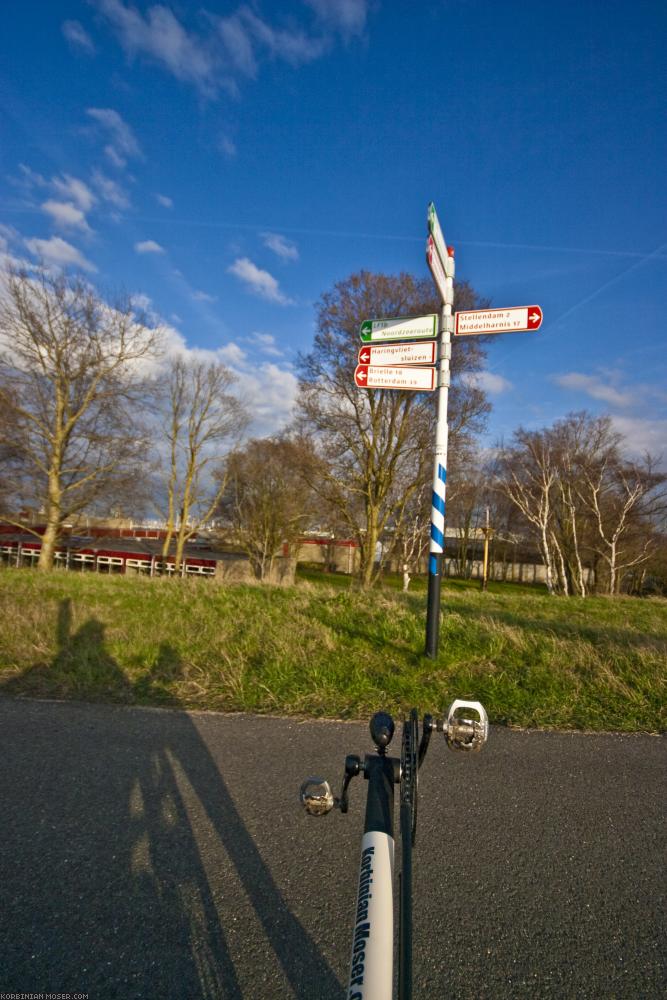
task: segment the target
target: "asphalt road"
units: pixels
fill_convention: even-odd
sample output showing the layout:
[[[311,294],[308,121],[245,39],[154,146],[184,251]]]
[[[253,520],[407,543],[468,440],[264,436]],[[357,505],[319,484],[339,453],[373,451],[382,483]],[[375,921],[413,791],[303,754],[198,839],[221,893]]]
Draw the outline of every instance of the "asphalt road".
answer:
[[[343,998],[363,810],[363,779],[353,782],[351,812],[311,820],[297,806],[297,790],[304,775],[321,772],[339,784],[345,753],[370,750],[367,728],[362,725],[0,699],[0,992],[86,992],[91,999],[198,1000],[202,998]],[[664,998],[667,994],[666,941],[665,739],[660,737],[512,732],[494,729],[485,752],[473,757],[451,754],[436,737],[421,773],[418,843],[414,855],[416,985],[415,995],[460,998]]]

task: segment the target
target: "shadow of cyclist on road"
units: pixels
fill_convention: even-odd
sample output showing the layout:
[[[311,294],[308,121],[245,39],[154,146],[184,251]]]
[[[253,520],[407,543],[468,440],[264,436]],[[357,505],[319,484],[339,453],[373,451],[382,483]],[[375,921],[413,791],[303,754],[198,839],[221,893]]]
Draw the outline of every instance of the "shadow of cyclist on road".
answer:
[[[5,883],[5,898],[10,900],[0,959],[12,990],[48,983],[50,990],[82,990],[99,997],[223,998],[297,996],[322,998],[340,998],[344,991],[313,939],[291,910],[246,824],[258,819],[239,807],[224,775],[240,773],[233,742],[207,724],[213,748],[206,743],[195,718],[183,711],[126,710],[108,705],[30,703],[28,718],[39,722],[27,751],[24,715],[17,713],[5,761],[4,807],[14,817],[8,830],[16,856]],[[101,689],[109,700],[126,703],[140,698],[178,705],[168,683],[184,673],[183,661],[170,644],[162,644],[151,670],[133,685],[106,648],[104,624],[92,617],[73,631],[71,603],[64,601],[59,606],[57,627],[58,649],[50,665],[36,665],[0,686],[0,694],[25,696],[37,691],[73,699]]]

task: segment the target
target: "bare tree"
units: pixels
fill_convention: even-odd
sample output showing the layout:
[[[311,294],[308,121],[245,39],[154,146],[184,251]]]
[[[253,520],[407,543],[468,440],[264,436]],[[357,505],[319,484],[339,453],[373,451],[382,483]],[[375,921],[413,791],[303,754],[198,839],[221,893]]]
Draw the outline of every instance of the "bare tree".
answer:
[[[549,440],[540,432],[532,432],[519,428],[514,434],[512,447],[500,450],[498,486],[518,508],[534,529],[545,566],[547,591],[551,594],[556,592],[557,587],[552,549],[552,525],[554,496],[558,474]]]
[[[451,475],[448,469],[448,480],[452,483],[447,495],[447,512],[449,524],[456,532],[455,540],[456,544],[454,560],[455,572],[462,577],[470,577],[472,570],[472,564],[481,526],[484,521],[486,508],[489,504],[489,494],[490,476],[484,456],[473,446],[461,448],[451,465]]]
[[[431,510],[431,497],[430,484],[425,481],[412,495],[405,506],[401,523],[394,535],[393,548],[394,557],[400,566],[402,577],[402,590],[408,592],[412,574],[418,572],[420,563],[428,548]]]
[[[144,455],[143,436],[139,418],[147,387],[147,361],[158,353],[159,330],[149,329],[138,320],[129,304],[106,305],[82,279],[53,274],[43,269],[33,273],[12,269],[4,275],[0,292],[0,447],[5,448],[5,488],[12,496],[14,505],[33,505],[44,513],[45,528],[38,566],[43,570],[51,569],[56,544],[66,520],[104,498],[111,503],[115,494],[124,492]]]
[[[301,359],[301,377],[297,419],[300,430],[311,435],[321,461],[314,469],[311,485],[326,504],[336,509],[358,544],[360,555],[360,583],[369,588],[380,573],[387,550],[377,559],[378,544],[387,529],[400,533],[408,502],[430,477],[432,468],[434,404],[428,394],[355,388],[353,376],[359,342],[359,327],[362,320],[377,317],[412,316],[439,311],[431,282],[406,275],[390,276],[362,271],[335,285],[332,291],[323,295],[318,306],[318,330],[312,352]],[[450,396],[450,446],[455,449],[458,441],[480,427],[489,408],[483,392],[461,376],[479,369],[483,356],[481,345],[470,340],[453,344],[452,370],[453,384]],[[460,284],[456,299],[461,308],[471,308],[479,301],[468,285]]]
[[[239,439],[249,421],[244,407],[231,391],[235,381],[233,373],[221,363],[188,360],[178,357],[171,361],[163,386],[162,405],[166,440],[168,444],[167,479],[163,489],[165,504],[166,535],[163,545],[163,557],[167,556],[175,538],[175,571],[181,566],[185,545],[214,513],[225,490],[225,481],[214,477],[213,469],[220,464],[229,446]]]
[[[609,416],[594,417],[585,412],[570,414],[550,427],[535,431],[517,430],[509,447],[501,449],[499,485],[533,527],[544,561],[549,591],[586,596],[591,569],[603,566],[608,593],[619,593],[624,572],[642,565],[650,558],[656,539],[656,520],[665,508],[664,484],[667,478],[649,457],[638,463],[623,458],[623,438],[614,430]]]
[[[303,441],[279,437],[252,440],[229,455],[225,470],[226,488],[219,510],[231,526],[235,537],[247,554],[258,578],[264,580],[270,576],[276,555],[284,543],[291,548],[315,512],[311,492],[301,476],[304,461],[308,461],[307,446]]]
[[[628,462],[621,459],[616,451],[612,450],[600,458],[598,462],[584,471],[584,484],[579,493],[581,499],[593,514],[597,531],[596,549],[606,564],[608,581],[608,594],[613,595],[619,593],[624,572],[648,561],[653,553],[657,538],[651,523],[653,516],[664,511],[666,499],[664,488],[667,475],[656,470],[653,460],[648,455],[642,462]]]

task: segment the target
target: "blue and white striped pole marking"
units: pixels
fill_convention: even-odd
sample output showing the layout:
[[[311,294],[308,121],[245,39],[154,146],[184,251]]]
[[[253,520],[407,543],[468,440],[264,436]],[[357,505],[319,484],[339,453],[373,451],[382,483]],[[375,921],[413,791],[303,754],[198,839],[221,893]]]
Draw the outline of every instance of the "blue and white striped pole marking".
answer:
[[[431,575],[437,575],[439,571],[436,555],[444,553],[444,536],[446,501],[446,468],[438,462],[434,482],[432,495],[430,552],[429,561],[429,571]]]

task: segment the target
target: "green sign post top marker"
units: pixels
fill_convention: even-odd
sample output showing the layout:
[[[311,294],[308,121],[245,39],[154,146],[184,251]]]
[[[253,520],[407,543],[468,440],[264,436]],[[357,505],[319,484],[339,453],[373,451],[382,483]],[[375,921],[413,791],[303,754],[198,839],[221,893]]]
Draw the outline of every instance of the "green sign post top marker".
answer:
[[[429,202],[427,218],[429,232],[433,239],[441,262],[447,276],[450,277],[449,269],[449,255],[440,224],[436,212],[434,202]]]
[[[415,318],[395,318],[368,320],[362,322],[360,328],[360,338],[363,343],[385,341],[412,340],[437,337],[438,331],[438,317],[435,313]]]

